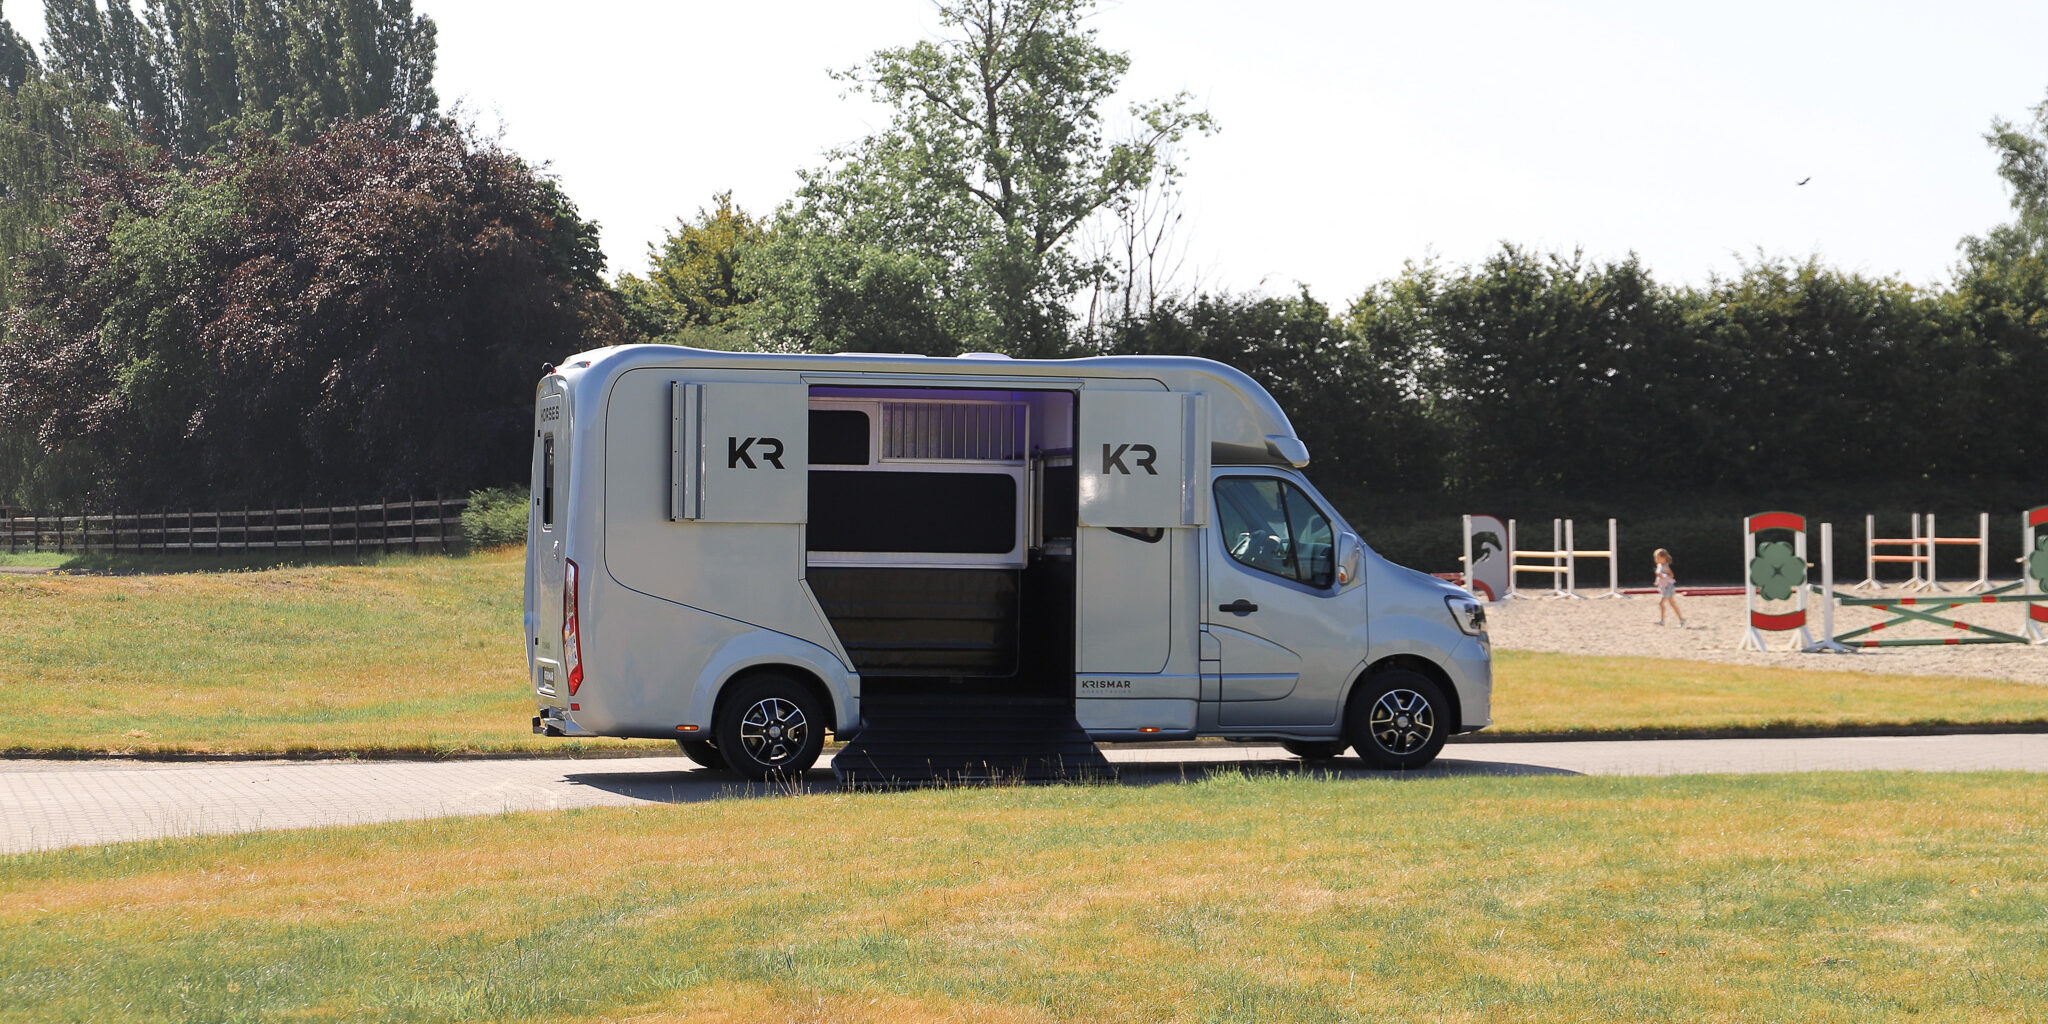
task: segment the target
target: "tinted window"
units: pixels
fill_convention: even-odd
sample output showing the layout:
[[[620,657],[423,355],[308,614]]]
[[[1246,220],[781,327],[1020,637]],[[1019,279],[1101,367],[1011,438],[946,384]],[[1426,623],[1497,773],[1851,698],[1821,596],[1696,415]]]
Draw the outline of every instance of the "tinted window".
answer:
[[[1328,520],[1300,488],[1282,479],[1258,477],[1223,477],[1215,483],[1219,531],[1231,558],[1256,570],[1319,587],[1330,586],[1334,576],[1331,527]]]
[[[808,547],[816,552],[1006,554],[1016,549],[1017,484],[1011,476],[979,473],[812,471],[809,476]]]
[[[870,463],[870,418],[865,411],[846,409],[826,409],[809,411],[810,459],[812,465],[843,465],[864,466]]]
[[[553,435],[544,435],[544,444],[542,482],[542,529],[551,528],[554,522],[555,460],[555,444]]]

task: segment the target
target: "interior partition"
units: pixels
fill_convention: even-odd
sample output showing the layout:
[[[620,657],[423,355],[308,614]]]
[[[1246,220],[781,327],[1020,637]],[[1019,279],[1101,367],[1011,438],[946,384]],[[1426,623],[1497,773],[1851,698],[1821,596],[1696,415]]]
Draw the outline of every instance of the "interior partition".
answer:
[[[870,694],[933,692],[1072,699],[1075,609],[1073,452],[1075,396],[1073,391],[929,388],[857,388],[818,386],[811,389],[807,579]]]

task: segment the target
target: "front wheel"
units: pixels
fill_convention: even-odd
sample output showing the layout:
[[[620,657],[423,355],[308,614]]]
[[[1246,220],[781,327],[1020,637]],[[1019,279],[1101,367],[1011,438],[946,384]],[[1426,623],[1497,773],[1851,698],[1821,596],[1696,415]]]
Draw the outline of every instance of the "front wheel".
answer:
[[[1377,768],[1405,770],[1424,767],[1438,755],[1451,729],[1446,698],[1436,682],[1414,671],[1394,669],[1369,676],[1358,685],[1347,708],[1346,736],[1361,758]]]
[[[727,770],[730,766],[714,744],[707,740],[677,739],[678,744],[686,757],[698,765],[711,770]]]
[[[732,770],[752,781],[796,780],[817,761],[822,749],[825,727],[825,710],[815,694],[794,679],[779,674],[756,676],[741,683],[725,698],[719,721],[714,726],[718,752]]]

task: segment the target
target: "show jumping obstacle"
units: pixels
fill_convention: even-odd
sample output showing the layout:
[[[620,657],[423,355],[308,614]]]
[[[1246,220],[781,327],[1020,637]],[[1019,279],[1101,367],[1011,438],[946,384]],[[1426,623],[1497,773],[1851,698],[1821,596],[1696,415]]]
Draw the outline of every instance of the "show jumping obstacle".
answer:
[[[1866,578],[1852,589],[1860,590],[1879,589],[1884,585],[1877,577],[1878,563],[1902,563],[1911,565],[1911,577],[1904,585],[1909,589],[1943,591],[1948,589],[1939,582],[1936,566],[1939,546],[1976,546],[1979,556],[1979,578],[1964,589],[1969,593],[1990,587],[1989,574],[1990,513],[1980,513],[1980,531],[1977,537],[1939,537],[1933,512],[1924,515],[1926,531],[1922,531],[1923,514],[1916,513],[1911,516],[1911,534],[1904,538],[1881,538],[1876,535],[1874,515],[1866,515]],[[1879,547],[1908,549],[1908,554],[1878,554]]]
[[[1576,591],[1576,563],[1579,558],[1606,559],[1609,569],[1609,588],[1599,598],[1625,598],[1618,586],[1618,541],[1617,520],[1608,518],[1608,547],[1604,550],[1576,550],[1574,523],[1569,519],[1553,519],[1553,536],[1549,550],[1521,550],[1517,548],[1517,520],[1507,520],[1508,546],[1508,597],[1528,599],[1531,595],[1522,593],[1517,583],[1517,575],[1524,573],[1544,574],[1551,578],[1552,586],[1546,596],[1555,598],[1584,599]],[[1548,560],[1547,564],[1521,562],[1525,558]]]
[[[1835,591],[1831,524],[1822,524],[1821,583],[1810,588],[1825,598],[1823,617],[1824,639],[1800,648],[1807,652],[1849,652],[1855,648],[2005,644],[2048,644],[2048,589],[2042,585],[2048,574],[2048,545],[2043,544],[2042,526],[2048,525],[2048,506],[2040,506],[2022,514],[2021,580],[1994,587],[1988,581],[1988,557],[1979,558],[1985,571],[1980,581],[1986,592],[1970,597],[1858,597]],[[2014,634],[1941,616],[1963,605],[2025,603],[2027,610],[2022,633]],[[1892,617],[1879,623],[1837,634],[1833,627],[1833,608],[1837,602],[1844,607],[1873,607]],[[1871,638],[1871,634],[1916,621],[1944,626],[1969,634],[1940,637]],[[1984,547],[1988,548],[1988,523],[1980,519]],[[1926,540],[1937,540],[1930,515]]]
[[[1932,590],[1947,590],[1940,583],[1936,570],[1938,545],[1965,546],[1976,546],[1979,556],[1979,577],[1965,588],[1965,592],[1988,590],[1991,586],[1989,577],[1990,517],[1986,511],[1980,514],[1980,534],[1976,537],[1940,537],[1935,527],[1935,515],[1929,512],[1926,517],[1927,527],[1926,541],[1928,545],[1927,582]]]
[[[1760,651],[1768,650],[1762,633],[1796,631],[1796,636],[1787,650],[1806,650],[1814,645],[1807,628],[1807,564],[1806,521],[1803,516],[1787,512],[1770,512],[1747,517],[1744,521],[1745,551],[1744,565],[1749,567],[1750,574],[1745,586],[1746,627],[1739,648]],[[1758,608],[1761,586],[1755,579],[1758,569],[1757,534],[1766,530],[1790,530],[1793,534],[1794,554],[1799,572],[1796,582],[1788,580],[1796,599],[1796,608],[1790,612],[1768,613]]]

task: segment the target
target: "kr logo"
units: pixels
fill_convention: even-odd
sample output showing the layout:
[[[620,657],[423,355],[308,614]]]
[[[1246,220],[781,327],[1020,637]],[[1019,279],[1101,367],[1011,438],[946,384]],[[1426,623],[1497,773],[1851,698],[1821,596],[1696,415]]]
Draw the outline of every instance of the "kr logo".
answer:
[[[1132,463],[1149,475],[1159,475],[1154,466],[1158,453],[1153,446],[1144,444],[1121,444],[1113,447],[1106,442],[1103,447],[1103,474],[1114,472],[1130,475],[1131,471],[1124,461],[1125,454],[1130,453]]]
[[[758,469],[750,449],[757,443],[761,446],[760,459],[778,470],[785,468],[781,460],[785,448],[780,439],[772,437],[748,437],[744,439],[728,436],[728,468],[739,468],[743,462],[746,469]]]

